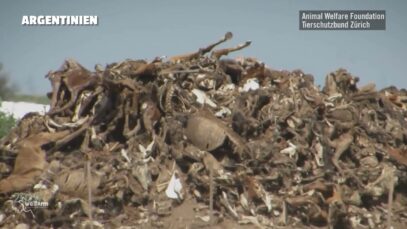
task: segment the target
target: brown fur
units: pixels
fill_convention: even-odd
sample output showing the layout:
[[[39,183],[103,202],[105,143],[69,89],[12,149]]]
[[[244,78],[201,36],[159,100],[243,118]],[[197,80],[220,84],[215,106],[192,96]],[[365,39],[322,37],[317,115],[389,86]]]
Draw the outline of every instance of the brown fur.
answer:
[[[86,69],[75,61],[73,60],[67,60],[63,66],[63,70],[56,72],[50,72],[47,77],[51,80],[52,87],[51,108],[49,114],[54,114],[62,112],[72,107],[77,99],[81,91],[88,87],[96,85],[97,81],[97,77],[91,75],[91,72]],[[58,97],[60,95],[61,85],[65,85],[68,90],[70,94],[70,100],[62,107],[56,109]]]
[[[41,146],[56,140],[67,135],[70,131],[62,131],[58,133],[52,133],[42,132],[38,134],[34,135],[22,140],[18,144],[18,153],[12,173],[10,176],[0,181],[0,193],[5,193],[12,192],[21,191],[30,187],[35,184],[40,176],[43,172],[47,165],[45,152],[42,150]]]

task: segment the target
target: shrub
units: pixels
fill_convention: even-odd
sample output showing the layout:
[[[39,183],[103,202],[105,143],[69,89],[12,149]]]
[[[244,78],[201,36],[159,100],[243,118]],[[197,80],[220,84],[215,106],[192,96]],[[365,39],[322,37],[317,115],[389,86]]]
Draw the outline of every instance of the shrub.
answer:
[[[0,138],[1,138],[8,134],[11,129],[15,126],[16,122],[16,121],[13,117],[13,116],[6,114],[5,113],[0,111]],[[0,102],[0,107],[1,105],[1,100]]]
[[[16,87],[12,85],[11,86],[9,80],[9,76],[4,70],[4,68],[2,63],[0,63],[0,98],[3,99],[7,100],[14,95],[14,91],[16,90]]]

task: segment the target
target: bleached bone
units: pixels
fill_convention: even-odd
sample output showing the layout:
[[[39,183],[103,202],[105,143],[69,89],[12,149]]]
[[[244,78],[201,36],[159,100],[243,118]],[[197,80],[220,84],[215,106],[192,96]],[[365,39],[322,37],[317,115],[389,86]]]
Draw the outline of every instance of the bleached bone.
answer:
[[[61,128],[75,128],[82,125],[88,121],[89,117],[90,116],[87,116],[80,119],[79,119],[75,122],[60,124],[50,118],[47,119],[46,124],[52,126],[52,127]]]

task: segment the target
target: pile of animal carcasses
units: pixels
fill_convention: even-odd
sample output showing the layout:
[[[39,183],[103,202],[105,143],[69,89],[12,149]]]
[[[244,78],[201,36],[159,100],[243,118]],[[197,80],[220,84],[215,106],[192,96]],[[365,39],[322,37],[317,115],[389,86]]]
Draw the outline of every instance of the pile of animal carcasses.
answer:
[[[273,228],[283,226],[300,227],[363,228],[381,228],[407,224],[407,91],[391,87],[378,91],[373,84],[359,87],[359,79],[343,69],[328,74],[322,89],[315,85],[313,76],[302,72],[273,70],[254,58],[228,58],[227,54],[250,46],[250,41],[231,48],[215,49],[216,46],[232,38],[232,33],[227,33],[222,39],[191,54],[151,60],[129,60],[104,66],[96,66],[94,72],[86,69],[74,60],[66,60],[59,70],[50,72],[47,76],[52,86],[50,111],[44,116],[33,113],[27,114],[10,134],[1,140],[0,175],[0,226],[12,228],[22,223],[45,228],[56,227],[170,227],[166,222],[174,210],[187,203],[194,205],[196,219],[190,225],[212,226],[226,220],[263,228]],[[43,205],[32,205],[38,198]]]

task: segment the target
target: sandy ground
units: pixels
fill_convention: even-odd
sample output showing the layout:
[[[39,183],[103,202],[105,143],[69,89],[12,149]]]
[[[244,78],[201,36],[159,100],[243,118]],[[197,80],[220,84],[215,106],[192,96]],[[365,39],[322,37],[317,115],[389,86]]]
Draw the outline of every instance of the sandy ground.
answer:
[[[208,228],[215,229],[243,229],[258,228],[252,224],[250,225],[241,225],[234,221],[230,219],[224,218],[219,222],[213,225],[211,225],[199,219],[198,216],[204,216],[205,210],[199,211],[201,212],[196,212],[194,209],[198,208],[198,205],[195,200],[191,199],[186,199],[182,204],[178,206],[173,208],[170,216],[160,219],[165,224],[163,228],[174,229],[190,229],[199,228],[210,229]],[[157,228],[155,227],[149,227],[144,225],[143,228]]]

